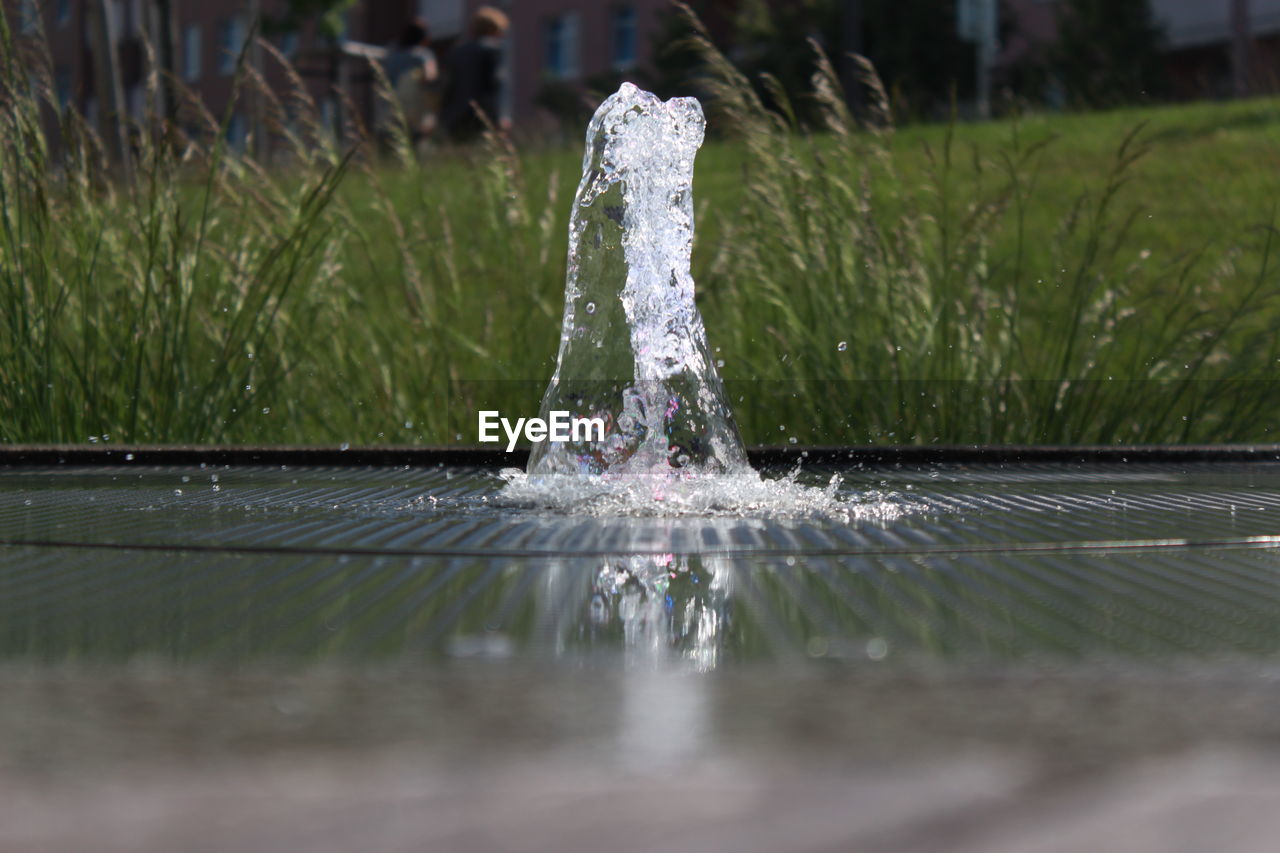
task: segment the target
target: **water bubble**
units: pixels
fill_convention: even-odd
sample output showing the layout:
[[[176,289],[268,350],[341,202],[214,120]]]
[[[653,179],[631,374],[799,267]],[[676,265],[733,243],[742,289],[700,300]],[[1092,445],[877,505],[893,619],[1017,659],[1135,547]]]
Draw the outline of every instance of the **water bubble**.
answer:
[[[591,314],[595,314],[596,306],[594,302],[587,302],[585,307],[586,313]]]
[[[133,453],[128,453],[124,456],[125,461],[133,461],[135,457]]]
[[[404,423],[404,429],[412,429],[414,424],[412,420],[406,420]]]
[[[174,493],[175,496],[181,496],[184,492],[180,489],[175,489],[173,493]]]
[[[269,414],[271,410],[269,407],[264,407],[261,411],[262,414],[265,415]]]
[[[716,362],[717,367],[722,368],[725,366],[725,361],[722,359],[718,359]]]
[[[342,442],[339,447],[340,451],[345,451],[349,450],[350,446],[349,442]]]
[[[846,341],[840,341],[837,345],[837,349],[840,353],[846,351],[848,346]]]
[[[181,482],[185,483],[189,483],[191,479],[189,475],[183,475],[181,478]]]
[[[866,653],[868,658],[877,661],[882,660],[888,655],[888,643],[882,638],[876,637],[869,640],[866,645]]]

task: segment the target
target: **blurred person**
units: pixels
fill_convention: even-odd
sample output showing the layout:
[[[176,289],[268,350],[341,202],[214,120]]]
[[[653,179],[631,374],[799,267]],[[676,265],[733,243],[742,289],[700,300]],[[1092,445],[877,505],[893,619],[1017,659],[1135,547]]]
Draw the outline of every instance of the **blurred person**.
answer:
[[[440,72],[437,58],[430,46],[430,33],[423,19],[415,19],[407,25],[396,45],[391,48],[382,63],[390,87],[403,114],[413,143],[417,145],[434,131],[440,106]]]
[[[499,115],[505,81],[502,42],[509,28],[509,20],[506,14],[493,7],[485,6],[477,9],[472,18],[470,40],[454,49],[450,55],[447,68],[448,76],[440,119],[442,129],[451,140],[462,142],[475,140],[489,125],[506,131],[510,122]]]

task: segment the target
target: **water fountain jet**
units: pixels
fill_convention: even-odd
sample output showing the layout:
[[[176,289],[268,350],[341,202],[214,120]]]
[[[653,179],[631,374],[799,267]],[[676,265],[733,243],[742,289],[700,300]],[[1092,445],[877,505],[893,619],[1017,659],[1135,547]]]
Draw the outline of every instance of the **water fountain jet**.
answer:
[[[527,468],[529,475],[687,477],[749,470],[745,451],[724,392],[695,301],[690,262],[693,234],[692,176],[695,153],[703,141],[705,122],[700,105],[691,97],[665,101],[628,83],[601,104],[588,126],[582,176],[571,213],[564,316],[556,370],[543,398],[540,417],[567,410],[574,417],[601,418],[606,426],[604,439],[535,443]]]

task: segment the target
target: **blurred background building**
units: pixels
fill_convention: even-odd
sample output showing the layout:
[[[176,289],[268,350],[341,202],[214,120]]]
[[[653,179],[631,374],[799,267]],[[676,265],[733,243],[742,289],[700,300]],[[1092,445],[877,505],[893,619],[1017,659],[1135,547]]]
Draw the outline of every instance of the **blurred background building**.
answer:
[[[806,84],[809,55],[805,37],[814,37],[836,58],[853,49],[874,59],[898,108],[912,116],[929,117],[948,107],[953,92],[979,116],[1012,99],[1055,107],[1108,105],[1129,99],[1222,97],[1280,90],[1280,0],[739,0],[693,0],[721,47],[750,72],[768,70],[785,83]],[[49,46],[53,87],[60,103],[75,106],[95,124],[116,113],[139,119],[147,109],[146,49],[220,120],[226,115],[227,137],[242,145],[263,115],[248,96],[231,103],[238,59],[256,20],[261,34],[294,65],[329,125],[340,126],[347,110],[369,123],[378,101],[368,63],[416,16],[428,22],[439,55],[464,38],[478,0],[2,0],[15,30],[31,36],[43,30]],[[594,99],[625,78],[661,91],[673,88],[688,69],[668,47],[679,34],[667,0],[498,0],[513,25],[505,45],[508,74],[504,110],[527,135],[579,120]],[[269,52],[250,47],[245,58],[274,87],[284,87],[287,73]],[[162,107],[176,117],[177,103]]]

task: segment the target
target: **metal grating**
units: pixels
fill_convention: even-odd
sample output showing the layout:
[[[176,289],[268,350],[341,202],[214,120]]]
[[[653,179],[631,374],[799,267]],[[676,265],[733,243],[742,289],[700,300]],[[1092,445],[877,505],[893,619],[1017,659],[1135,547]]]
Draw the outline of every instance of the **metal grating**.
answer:
[[[39,659],[160,657],[175,658],[485,656],[575,657],[605,650],[679,657],[707,666],[768,655],[977,658],[1268,655],[1280,649],[1280,464],[1269,462],[866,466],[839,469],[851,494],[881,489],[910,511],[891,521],[840,524],[824,520],[569,518],[496,509],[486,500],[501,484],[486,467],[50,466],[0,469],[0,656]],[[823,463],[808,473],[823,482],[838,468]]]

